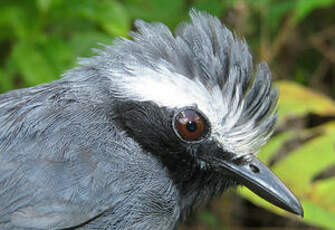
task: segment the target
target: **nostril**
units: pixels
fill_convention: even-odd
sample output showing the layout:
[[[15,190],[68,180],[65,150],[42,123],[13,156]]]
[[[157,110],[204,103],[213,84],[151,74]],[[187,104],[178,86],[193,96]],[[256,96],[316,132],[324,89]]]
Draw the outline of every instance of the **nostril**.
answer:
[[[260,169],[256,166],[253,164],[249,164],[249,166],[252,171],[252,172],[257,173],[261,172],[260,171]]]

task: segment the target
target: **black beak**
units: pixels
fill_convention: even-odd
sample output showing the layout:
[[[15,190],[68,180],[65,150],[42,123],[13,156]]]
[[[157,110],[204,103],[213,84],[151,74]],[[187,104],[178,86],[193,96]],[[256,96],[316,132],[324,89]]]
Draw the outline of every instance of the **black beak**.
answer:
[[[263,164],[253,155],[248,155],[246,161],[221,161],[219,166],[226,170],[229,175],[237,181],[249,188],[253,192],[269,202],[285,210],[299,215],[303,217],[303,210],[301,204],[291,191],[281,182],[279,178],[272,173],[272,171]]]

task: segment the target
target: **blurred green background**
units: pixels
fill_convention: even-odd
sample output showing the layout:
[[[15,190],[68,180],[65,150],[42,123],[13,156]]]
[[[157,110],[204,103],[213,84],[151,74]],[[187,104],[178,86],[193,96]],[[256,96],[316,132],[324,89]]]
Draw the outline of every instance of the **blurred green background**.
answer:
[[[273,137],[258,155],[274,170],[301,200],[305,209],[305,218],[301,219],[278,209],[261,200],[244,188],[229,192],[205,206],[192,216],[182,229],[208,230],[289,229],[335,229],[335,48],[335,0],[146,0],[0,0],[0,93],[13,89],[31,86],[59,78],[64,71],[75,66],[77,57],[86,57],[92,55],[91,48],[99,48],[99,43],[110,44],[116,36],[127,36],[129,30],[133,29],[134,19],[139,18],[149,21],[160,21],[166,24],[172,29],[180,22],[188,19],[188,12],[190,8],[205,10],[217,16],[238,35],[247,39],[255,61],[265,60],[270,64],[276,84],[280,86],[279,117],[278,125]]]

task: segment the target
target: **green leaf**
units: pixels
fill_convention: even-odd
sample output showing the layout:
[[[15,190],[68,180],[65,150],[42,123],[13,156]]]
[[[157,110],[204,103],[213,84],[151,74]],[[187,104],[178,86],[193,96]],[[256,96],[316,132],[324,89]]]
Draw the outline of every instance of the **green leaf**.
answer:
[[[322,8],[329,7],[335,3],[335,0],[298,0],[296,6],[295,11],[295,15],[294,19],[296,23],[298,23],[302,20],[310,13],[314,10],[320,8]]]
[[[307,88],[292,82],[286,81],[281,81],[276,83],[280,90],[279,97],[279,115],[280,121],[290,116],[300,116],[307,113],[314,113],[318,114],[323,115],[335,114],[335,102],[325,96],[312,91],[307,89]]]
[[[52,0],[36,0],[36,4],[40,11],[45,12],[47,12],[50,7],[52,3]]]
[[[240,2],[243,2],[241,3],[246,2],[247,4],[247,6],[251,7],[258,10],[264,10],[264,8],[266,8],[270,5],[272,0],[256,0],[258,1],[252,0],[245,0]]]
[[[157,21],[162,22],[166,24],[171,27],[175,26],[181,21],[186,18],[188,10],[185,6],[185,2],[178,0],[149,0],[145,1],[141,0],[125,0],[125,5],[130,13],[132,19],[140,18],[147,21]]]
[[[314,225],[321,226],[324,228],[332,230],[333,228],[334,230],[335,222],[335,216],[334,214],[329,212],[316,203],[311,202],[308,200],[302,200],[302,204],[304,208],[305,213],[304,220],[309,223]]]
[[[95,23],[100,26],[103,30],[111,35],[116,36],[126,36],[130,28],[131,23],[128,14],[123,5],[116,1],[111,1],[103,0],[99,1],[83,0],[72,0],[70,1],[65,1],[55,6],[53,12],[53,17],[57,18],[62,15],[72,22],[81,18],[83,18]]]
[[[328,178],[330,179],[320,180],[315,182],[315,186],[312,194],[312,200],[317,203],[321,203],[325,208],[333,213],[335,213],[335,205],[334,207],[335,201],[335,196],[332,195],[332,192],[335,191],[335,179],[333,178]]]
[[[281,174],[281,178],[289,185],[294,186],[294,190],[298,195],[304,196],[308,194],[312,184],[311,183],[313,177],[333,164],[335,164],[335,151],[334,147],[335,139],[335,123],[331,124],[327,124],[317,129],[307,130],[305,132],[313,133],[322,131],[323,134],[317,137],[312,139],[301,146],[297,149],[293,151],[285,158],[279,162],[275,166],[274,164],[273,170]]]
[[[221,14],[224,7],[224,4],[222,4],[222,1],[218,0],[196,0],[195,2],[194,0],[192,7],[197,8],[195,9],[206,11],[211,14],[218,16]]]
[[[22,9],[17,7],[11,6],[7,6],[5,7],[1,7],[0,10],[0,16],[1,14],[0,21],[0,26],[4,27],[7,29],[1,31],[1,33],[6,33],[6,35],[13,33],[18,37],[24,38],[28,32],[27,31],[24,20],[25,18],[25,14]]]
[[[0,34],[6,35],[10,34],[14,34],[16,38],[23,39],[38,39],[41,35],[41,24],[39,20],[39,15],[37,10],[34,4],[29,4],[29,2],[25,1],[20,2],[19,4],[14,4],[18,1],[13,1],[13,4],[5,4],[0,7]]]
[[[10,75],[7,74],[3,71],[5,70],[0,69],[0,93],[2,93],[13,88],[13,83],[11,78]]]
[[[271,32],[274,33],[278,30],[278,28],[283,21],[282,19],[283,19],[285,15],[294,9],[295,5],[295,1],[289,0],[287,1],[283,1],[275,2],[269,6],[269,8],[266,13],[265,18],[266,22],[269,27]]]
[[[130,29],[130,19],[127,12],[122,5],[117,2],[108,1],[110,2],[108,2],[106,1],[96,5],[96,18],[98,23],[103,27],[105,31],[112,35],[117,36],[126,36],[128,32]]]
[[[94,31],[88,31],[90,32],[85,32],[77,33],[73,35],[70,41],[70,46],[71,46],[76,57],[81,56],[79,57],[88,56],[92,56],[92,52],[91,49],[94,48],[101,48],[101,43],[104,44],[112,44],[113,39],[109,36],[100,32]]]
[[[73,51],[73,47],[71,47],[71,44],[58,37],[54,36],[53,38],[50,38],[44,42],[39,45],[41,54],[49,64],[55,72],[58,78],[64,71],[74,66],[74,63],[77,56]]]
[[[263,147],[262,150],[258,155],[262,160],[263,162],[267,164],[269,163],[274,152],[278,152],[285,142],[286,142],[291,139],[294,135],[294,133],[292,132],[283,132],[272,138],[271,137],[271,142]]]
[[[285,147],[286,143],[294,138],[303,136],[312,137],[302,144],[291,150],[279,160],[277,160],[271,168],[298,197],[302,202],[305,212],[305,217],[303,221],[326,228],[331,229],[335,226],[335,196],[333,195],[335,190],[335,177],[324,179],[315,180],[316,176],[335,165],[335,122],[329,122],[314,128],[295,129],[283,131],[269,141],[259,154],[259,158],[266,163],[276,155],[282,147]],[[328,98],[299,85],[285,81],[277,83],[280,87],[279,113],[281,122],[292,116],[302,116],[312,112],[321,115],[335,115],[335,102]],[[298,218],[274,206],[260,198],[245,188],[241,188],[240,193],[246,198],[259,205],[271,210],[276,213],[296,218]]]
[[[52,65],[44,54],[42,49],[35,44],[30,42],[18,42],[15,46],[13,50],[11,58],[13,63],[15,64],[20,74],[21,74],[28,85],[34,85],[54,80],[58,78],[57,70]]]

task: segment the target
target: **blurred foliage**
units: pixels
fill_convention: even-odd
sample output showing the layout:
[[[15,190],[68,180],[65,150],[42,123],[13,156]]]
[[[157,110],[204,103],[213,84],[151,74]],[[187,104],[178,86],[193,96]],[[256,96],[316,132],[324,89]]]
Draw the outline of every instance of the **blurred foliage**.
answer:
[[[305,221],[326,228],[335,228],[335,196],[330,192],[335,190],[334,173],[329,175],[335,163],[335,134],[334,114],[335,106],[332,100],[298,85],[308,86],[335,98],[335,25],[335,0],[122,0],[0,0],[0,93],[15,88],[26,87],[54,80],[60,77],[63,72],[75,66],[76,57],[92,55],[91,49],[100,47],[99,43],[110,44],[116,36],[127,36],[129,30],[133,29],[134,19],[139,18],[149,21],[160,21],[173,28],[180,22],[188,19],[188,12],[190,8],[205,10],[219,17],[227,26],[246,38],[256,61],[265,60],[270,64],[275,80],[290,80],[295,82],[279,81],[281,91],[279,111],[280,123],[274,137],[259,155],[262,159],[273,166],[274,171],[297,193],[305,208]],[[214,204],[215,210],[203,211],[198,214],[197,223],[192,229],[234,229],[233,225],[224,210],[234,211],[228,196],[224,201],[218,201]],[[246,189],[242,189],[241,194],[256,203],[282,215],[288,215],[250,194]],[[221,219],[228,225],[222,225]]]
[[[91,48],[99,47],[98,43],[104,43],[111,44],[115,36],[126,36],[136,18],[152,21],[161,21],[173,28],[181,21],[188,19],[188,10],[193,7],[201,10],[205,10],[220,17],[226,24],[240,34],[246,37],[257,60],[265,60],[269,62],[277,79],[291,79],[306,85],[312,85],[335,97],[335,93],[328,85],[335,86],[335,81],[330,77],[334,75],[335,53],[331,52],[334,48],[335,29],[332,24],[335,20],[334,5],[335,0],[163,0],[127,0],[121,1],[109,0],[0,0],[0,46],[1,50],[0,63],[0,92],[15,88],[25,87],[57,79],[66,70],[74,66],[76,57],[92,55]]]
[[[300,199],[304,208],[305,214],[304,220],[311,223],[325,228],[332,229],[335,227],[335,199],[334,195],[335,187],[335,177],[325,174],[335,167],[335,101],[332,100],[293,83],[284,81],[276,83],[280,86],[279,112],[280,120],[277,131],[274,136],[262,150],[258,155],[263,162],[272,165],[272,169],[275,173],[279,174],[281,178],[294,192]],[[265,207],[282,214],[289,215],[289,214],[271,205],[260,199],[250,192],[243,188],[241,192],[244,196]],[[332,117],[334,121],[329,121],[328,117]]]

